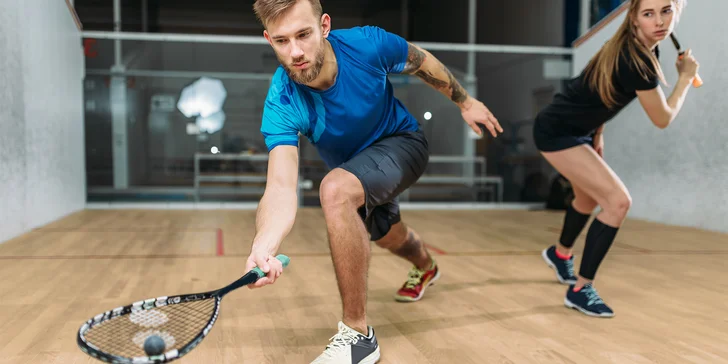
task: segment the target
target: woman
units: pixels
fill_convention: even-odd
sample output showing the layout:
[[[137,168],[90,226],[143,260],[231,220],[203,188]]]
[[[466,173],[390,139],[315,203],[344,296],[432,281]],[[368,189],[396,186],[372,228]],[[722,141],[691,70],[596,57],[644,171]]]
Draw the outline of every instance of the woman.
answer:
[[[630,0],[629,10],[624,22],[616,33],[590,61],[580,76],[572,80],[564,92],[556,95],[553,102],[537,115],[533,131],[536,145],[547,161],[572,183],[575,198],[567,209],[559,242],[543,251],[542,256],[556,272],[559,281],[569,285],[564,304],[591,316],[611,317],[615,314],[602,300],[592,285],[598,268],[606,255],[631,205],[631,198],[624,184],[603,159],[604,140],[602,134],[604,125],[636,97],[654,125],[662,129],[670,125],[680,110],[692,81],[697,74],[698,64],[688,49],[683,59],[676,62],[679,77],[672,94],[666,98],[658,83],[665,80],[658,60],[659,56],[658,43],[669,36],[685,4],[685,0]],[[573,243],[585,226],[596,205],[602,207],[588,229],[578,277],[574,273]]]

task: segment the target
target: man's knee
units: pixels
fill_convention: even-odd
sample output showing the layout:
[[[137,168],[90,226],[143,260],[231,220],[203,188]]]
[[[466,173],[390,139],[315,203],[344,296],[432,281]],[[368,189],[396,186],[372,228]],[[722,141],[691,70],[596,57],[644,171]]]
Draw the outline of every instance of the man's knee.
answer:
[[[358,178],[348,171],[337,168],[327,174],[322,181],[319,190],[321,204],[324,209],[332,207],[350,204],[356,207],[363,205],[365,201],[364,189]]]

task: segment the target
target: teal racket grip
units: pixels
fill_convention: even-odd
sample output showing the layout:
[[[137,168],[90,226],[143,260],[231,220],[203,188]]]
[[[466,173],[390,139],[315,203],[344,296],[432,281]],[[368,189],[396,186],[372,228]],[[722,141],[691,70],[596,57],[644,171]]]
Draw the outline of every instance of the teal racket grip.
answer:
[[[280,254],[275,257],[282,263],[283,268],[287,267],[288,266],[290,262],[290,258],[284,254]],[[251,271],[255,272],[257,275],[259,279],[265,277],[266,273],[262,271],[259,267],[254,267]]]

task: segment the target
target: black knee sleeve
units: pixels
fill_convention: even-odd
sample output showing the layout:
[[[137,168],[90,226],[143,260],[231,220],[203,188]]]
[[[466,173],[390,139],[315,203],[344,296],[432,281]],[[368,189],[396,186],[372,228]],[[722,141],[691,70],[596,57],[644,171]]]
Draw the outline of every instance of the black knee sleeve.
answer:
[[[570,202],[567,209],[560,238],[560,243],[564,246],[569,248],[573,246],[576,239],[579,235],[590,218],[590,214],[583,214],[575,210]]]

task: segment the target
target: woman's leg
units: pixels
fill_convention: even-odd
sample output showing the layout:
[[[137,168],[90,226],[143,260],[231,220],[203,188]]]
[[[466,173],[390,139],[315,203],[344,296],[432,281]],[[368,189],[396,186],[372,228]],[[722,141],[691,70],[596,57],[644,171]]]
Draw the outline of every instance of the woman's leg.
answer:
[[[542,251],[542,257],[546,261],[547,265],[554,269],[558,280],[564,284],[574,284],[578,281],[574,271],[574,257],[572,253],[574,242],[583,230],[597,204],[597,202],[582,189],[575,184],[571,183],[574,194],[574,198],[567,208],[564,218],[561,233],[558,242],[548,247]]]
[[[631,205],[631,198],[624,184],[610,167],[596,153],[591,147],[584,145],[579,146],[556,152],[541,152],[545,159],[575,186],[594,200],[603,209],[596,217],[607,225],[617,227],[621,225]]]
[[[560,238],[556,248],[560,255],[570,256],[576,239],[581,233],[593,211],[598,204],[595,199],[588,195],[586,191],[573,183],[571,185],[575,196],[567,210],[564,220],[564,224]]]
[[[577,283],[567,293],[567,305],[576,308],[585,313],[597,316],[612,316],[613,312],[599,298],[592,286],[597,271],[613,242],[618,230],[626,216],[631,204],[631,198],[624,184],[614,172],[592,148],[586,145],[583,145],[556,152],[546,152],[542,153],[549,163],[555,168],[574,185],[596,201],[602,210],[593,221],[588,231]]]

